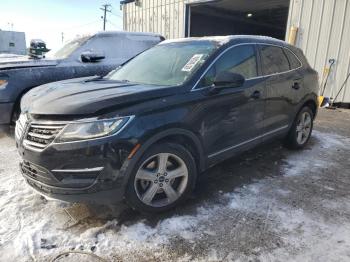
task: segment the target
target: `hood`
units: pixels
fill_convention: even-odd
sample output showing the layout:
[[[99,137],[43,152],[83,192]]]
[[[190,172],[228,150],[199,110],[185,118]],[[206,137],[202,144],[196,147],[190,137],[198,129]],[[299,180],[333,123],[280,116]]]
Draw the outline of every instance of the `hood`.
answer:
[[[43,58],[45,59],[33,59],[28,57],[30,56],[15,56],[13,57],[0,57],[0,70],[8,69],[12,69],[29,67],[50,66],[54,66],[58,64],[58,60]]]
[[[144,85],[128,83],[123,83],[112,80],[101,79],[97,80],[92,77],[73,79],[48,84],[32,89],[22,98],[21,105],[22,112],[27,112],[31,114],[44,115],[91,115],[113,108],[117,108],[131,104],[140,103],[146,101],[171,95],[177,92],[178,88],[171,88],[163,86]]]

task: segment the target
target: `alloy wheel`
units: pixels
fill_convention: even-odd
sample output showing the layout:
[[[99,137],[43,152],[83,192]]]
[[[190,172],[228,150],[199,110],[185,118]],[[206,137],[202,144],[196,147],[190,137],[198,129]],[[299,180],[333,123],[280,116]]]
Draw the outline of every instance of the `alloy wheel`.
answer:
[[[154,207],[164,207],[174,202],[180,198],[186,189],[188,181],[188,170],[184,161],[179,157],[174,154],[168,153],[159,153],[152,156],[141,164],[135,176],[134,185],[135,191],[139,199],[146,205]]]
[[[308,139],[310,135],[312,127],[312,117],[309,112],[303,112],[300,117],[296,128],[297,138],[297,143],[301,145],[305,143]]]

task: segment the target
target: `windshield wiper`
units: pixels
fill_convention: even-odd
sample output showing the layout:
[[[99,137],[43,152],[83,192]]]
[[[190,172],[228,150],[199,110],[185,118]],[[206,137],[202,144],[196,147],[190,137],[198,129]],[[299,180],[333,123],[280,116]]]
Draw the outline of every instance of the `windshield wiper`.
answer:
[[[91,82],[101,80],[103,79],[103,76],[97,76],[95,77],[84,81],[87,82]]]
[[[107,78],[107,80],[112,81],[124,83],[130,83],[131,81],[124,79],[121,80],[117,79]]]
[[[101,81],[109,81],[116,82],[125,83],[129,83],[132,82],[126,79],[118,80],[120,79],[113,79],[101,76],[96,76],[95,78],[89,79],[84,82],[88,82]]]

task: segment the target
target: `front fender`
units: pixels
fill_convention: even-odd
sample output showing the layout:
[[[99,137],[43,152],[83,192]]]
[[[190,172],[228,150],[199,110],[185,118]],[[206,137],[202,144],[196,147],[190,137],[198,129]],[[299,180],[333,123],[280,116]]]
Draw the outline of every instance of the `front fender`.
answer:
[[[207,164],[206,159],[204,153],[202,144],[199,138],[192,132],[188,130],[180,128],[170,128],[155,134],[143,142],[140,147],[135,154],[131,159],[126,159],[121,169],[121,174],[123,174],[123,183],[125,189],[135,166],[144,153],[153,145],[159,141],[171,136],[178,135],[184,136],[192,141],[196,147],[197,152],[199,152],[199,166],[200,172],[205,170]]]

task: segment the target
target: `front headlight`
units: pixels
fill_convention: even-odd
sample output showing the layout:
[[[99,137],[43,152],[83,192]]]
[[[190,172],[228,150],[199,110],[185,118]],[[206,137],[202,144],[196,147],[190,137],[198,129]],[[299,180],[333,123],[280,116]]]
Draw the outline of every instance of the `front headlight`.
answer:
[[[129,116],[127,117],[123,117],[119,118],[102,120],[98,120],[90,122],[77,122],[68,124],[59,134],[55,140],[56,143],[68,142],[85,140],[103,137],[115,134],[116,133],[126,126],[129,121],[134,117]]]

